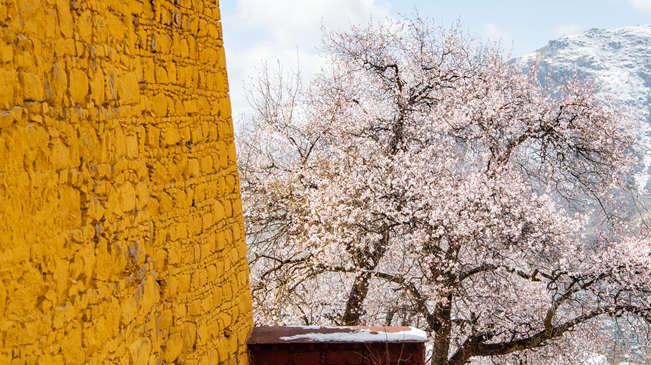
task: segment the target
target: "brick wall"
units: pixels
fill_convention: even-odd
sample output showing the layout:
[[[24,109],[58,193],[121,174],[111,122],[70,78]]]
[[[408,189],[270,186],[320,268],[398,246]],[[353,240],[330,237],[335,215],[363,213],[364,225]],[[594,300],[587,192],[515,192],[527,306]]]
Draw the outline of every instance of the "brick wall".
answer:
[[[245,338],[252,324],[246,253],[219,11],[217,2],[198,0],[0,0],[0,364],[40,364],[125,363],[246,364]]]

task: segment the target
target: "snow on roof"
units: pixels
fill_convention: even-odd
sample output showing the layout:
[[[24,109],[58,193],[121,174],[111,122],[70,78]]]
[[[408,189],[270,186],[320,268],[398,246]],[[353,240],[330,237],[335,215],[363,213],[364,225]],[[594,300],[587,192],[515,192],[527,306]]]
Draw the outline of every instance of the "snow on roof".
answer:
[[[252,334],[248,342],[251,344],[274,343],[304,343],[325,342],[348,343],[389,342],[425,342],[428,340],[425,332],[419,329],[411,327],[383,326],[373,326],[369,327],[361,326],[342,327],[322,326],[288,326],[284,327],[255,327]]]
[[[383,342],[412,341],[427,341],[427,337],[424,331],[412,327],[408,330],[397,332],[376,332],[365,329],[361,329],[351,332],[345,332],[325,333],[313,332],[284,337],[280,337],[281,340],[288,341],[301,339],[305,339],[317,342],[335,341],[336,342]]]

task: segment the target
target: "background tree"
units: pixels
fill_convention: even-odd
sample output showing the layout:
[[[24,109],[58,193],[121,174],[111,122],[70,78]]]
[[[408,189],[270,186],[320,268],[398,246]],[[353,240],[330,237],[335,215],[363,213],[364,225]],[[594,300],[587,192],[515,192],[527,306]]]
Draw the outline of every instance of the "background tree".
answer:
[[[498,46],[480,44],[464,35],[459,26],[445,30],[419,18],[325,34],[323,47],[328,66],[302,91],[299,76],[291,80],[262,69],[248,96],[254,112],[239,134],[241,182],[250,251],[256,321],[261,324],[359,324],[362,317],[369,324],[409,324],[428,330],[433,336],[432,364],[464,364],[474,357],[492,357],[495,362],[574,363],[602,350],[609,325],[648,330],[651,317],[649,241],[621,218],[628,214],[618,200],[630,187],[637,147],[627,116],[595,98],[595,87],[572,78],[553,95],[537,82],[533,74],[524,75],[505,60]]]

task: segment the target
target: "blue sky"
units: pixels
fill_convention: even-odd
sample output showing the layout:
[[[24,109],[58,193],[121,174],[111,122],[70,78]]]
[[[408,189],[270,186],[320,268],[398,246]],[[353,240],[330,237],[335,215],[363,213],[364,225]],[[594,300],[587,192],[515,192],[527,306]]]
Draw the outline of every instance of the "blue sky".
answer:
[[[608,29],[651,23],[651,0],[457,0],[453,1],[421,0],[223,0],[219,2],[222,14],[231,96],[236,124],[239,114],[248,108],[242,93],[244,83],[256,74],[256,69],[266,61],[274,63],[278,60],[285,65],[285,69],[295,68],[299,61],[303,73],[308,77],[319,69],[321,61],[316,48],[319,44],[322,24],[328,30],[368,22],[371,18],[375,21],[412,14],[417,7],[421,16],[430,17],[440,24],[448,26],[458,19],[473,36],[500,42],[501,46],[514,57],[529,53],[546,45],[548,41],[566,35],[577,34],[592,28],[604,28]]]

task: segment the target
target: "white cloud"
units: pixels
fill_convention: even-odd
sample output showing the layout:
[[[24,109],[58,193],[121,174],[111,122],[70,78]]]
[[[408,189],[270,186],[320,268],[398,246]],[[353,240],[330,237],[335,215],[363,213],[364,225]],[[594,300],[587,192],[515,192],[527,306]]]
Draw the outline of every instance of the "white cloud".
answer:
[[[574,35],[580,33],[583,29],[581,25],[574,23],[575,24],[563,25],[562,25],[554,29],[554,35],[558,37],[570,35]]]
[[[390,5],[384,1],[368,0],[238,0],[239,17],[251,27],[264,28],[270,30],[277,41],[295,41],[321,35],[319,29],[322,24],[328,28],[346,27],[351,23],[365,23],[372,18],[380,21],[387,16]]]
[[[628,0],[628,3],[634,8],[639,10],[651,12],[651,0]]]
[[[256,67],[260,67],[266,60],[270,67],[275,67],[276,60],[280,61],[286,71],[295,70],[299,61],[303,78],[307,81],[320,69],[322,60],[318,57],[316,48],[320,43],[322,33],[321,26],[328,30],[347,28],[352,24],[366,24],[371,20],[380,22],[389,17],[390,4],[385,0],[237,0],[238,13],[227,20],[232,30],[239,35],[231,39],[239,44],[225,43],[234,117],[249,108],[243,95],[243,82],[248,83],[248,78],[256,76]],[[241,34],[256,35],[247,38]]]
[[[504,44],[504,42],[509,42],[509,43],[513,41],[513,37],[512,37],[505,32],[496,25],[492,23],[483,23],[482,27],[484,34],[484,36],[488,38],[488,40]]]

